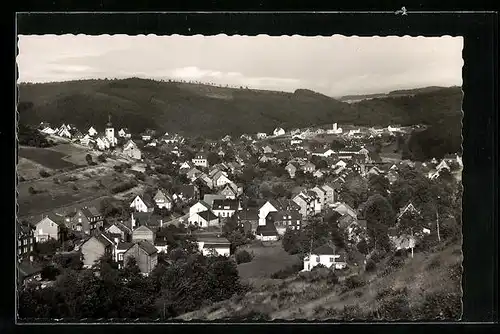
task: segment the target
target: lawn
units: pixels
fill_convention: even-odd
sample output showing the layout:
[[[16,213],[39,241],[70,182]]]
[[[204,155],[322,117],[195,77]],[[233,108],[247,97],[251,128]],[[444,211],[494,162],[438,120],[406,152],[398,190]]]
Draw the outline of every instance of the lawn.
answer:
[[[279,240],[277,243],[266,245],[260,245],[256,244],[245,248],[242,248],[254,254],[254,258],[251,262],[238,265],[239,274],[242,279],[261,278],[269,278],[272,274],[297,262],[297,258],[295,255],[291,255],[284,251]]]
[[[78,165],[62,159],[66,157],[66,154],[57,151],[52,149],[31,147],[19,147],[18,153],[19,157],[22,157],[34,161],[34,162],[50,169],[60,169],[73,168]]]

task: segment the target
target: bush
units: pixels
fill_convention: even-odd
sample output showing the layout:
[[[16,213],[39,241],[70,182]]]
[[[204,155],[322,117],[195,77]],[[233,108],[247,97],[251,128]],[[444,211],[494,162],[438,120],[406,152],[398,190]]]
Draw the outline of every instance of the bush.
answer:
[[[32,195],[37,194],[38,192],[34,187],[30,186],[28,190],[28,192]]]
[[[298,262],[298,263],[292,265],[287,267],[287,268],[280,270],[276,272],[271,275],[271,278],[276,279],[284,279],[289,277],[299,272],[303,269],[303,264]]]
[[[19,176],[18,179],[19,182],[23,182],[27,180],[22,176]]]
[[[137,184],[138,183],[134,180],[126,182],[124,182],[112,188],[111,191],[114,194],[118,193],[123,192],[132,188],[136,186]]]
[[[79,189],[76,184],[73,184],[72,187],[73,190],[77,191]]]
[[[369,259],[366,263],[365,267],[365,271],[370,272],[374,271],[376,269],[376,265],[374,261],[371,259]]]
[[[462,309],[461,293],[453,293],[440,291],[438,292],[432,293],[425,296],[424,302],[417,312],[416,318],[424,320],[457,320],[461,317]]]
[[[136,179],[141,181],[145,181],[146,177],[144,173],[136,173],[135,177]]]
[[[339,280],[337,275],[336,275],[334,271],[331,271],[327,278],[327,284],[331,285],[335,285],[338,284]]]
[[[412,313],[409,305],[408,298],[407,294],[406,294],[387,299],[379,305],[378,312],[379,316],[384,320],[410,320],[412,317]]]
[[[441,263],[438,257],[434,257],[432,261],[427,265],[427,269],[430,270],[437,268],[441,265]]]
[[[102,155],[99,155],[97,159],[99,162],[103,163],[107,161],[105,156],[103,155],[105,154],[100,154]]]
[[[237,264],[247,263],[251,261],[252,261],[252,256],[248,251],[244,250],[243,250],[236,253],[235,257]]]
[[[50,176],[50,172],[49,174],[45,169],[44,171],[43,169],[39,171],[40,176],[44,178],[48,177]]]
[[[55,184],[60,184],[60,180],[57,178],[53,178],[54,185]]]
[[[360,287],[366,284],[366,283],[362,278],[357,275],[353,275],[346,278],[344,282],[344,285],[347,290],[352,290]]]

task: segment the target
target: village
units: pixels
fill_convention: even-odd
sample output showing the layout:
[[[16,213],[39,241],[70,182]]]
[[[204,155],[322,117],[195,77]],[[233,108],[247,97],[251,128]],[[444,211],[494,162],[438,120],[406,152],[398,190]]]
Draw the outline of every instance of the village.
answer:
[[[102,133],[91,127],[83,132],[66,123],[56,128],[40,123],[39,132],[56,142],[83,147],[101,160],[118,161],[113,170],[127,168],[135,174],[136,182],[131,186],[116,190],[114,196],[97,205],[79,204],[68,210],[54,208],[18,221],[18,285],[23,286],[33,284],[43,287],[51,284],[52,279],[42,278],[43,266],[54,265],[56,256],[76,257],[84,268],[92,268],[104,256],[110,256],[122,269],[129,258],[134,258],[143,275],[151,274],[162,255],[167,254],[172,232],[177,236],[189,235],[195,243],[197,251],[206,256],[215,255],[234,257],[249,244],[257,242],[279,247],[294,234],[317,221],[332,223],[350,243],[368,242],[373,236],[367,229],[367,217],[363,207],[370,204],[353,199],[353,180],[364,180],[371,185],[366,196],[377,193],[373,188],[378,184],[386,185],[386,191],[399,180],[402,172],[410,170],[433,182],[446,176],[459,183],[462,164],[461,157],[455,154],[423,163],[403,159],[394,147],[420,126],[408,127],[367,128],[333,124],[328,127],[286,130],[278,127],[271,133],[243,134],[237,139],[228,135],[216,141],[187,138],[178,134],[158,134],[150,129],[133,135],[123,128],[115,132],[110,117]],[[427,208],[410,199],[395,208],[397,224],[387,233],[393,249],[411,250],[411,256],[422,238],[430,234],[439,234],[439,218],[406,228],[399,227],[399,221],[414,220]],[[304,251],[302,271],[310,271],[317,266],[340,270],[350,267],[363,267],[370,258],[370,252],[355,260],[343,249],[331,242],[320,244],[311,241],[309,249]],[[90,157],[88,169],[96,164]],[[45,261],[39,261],[41,252]]]

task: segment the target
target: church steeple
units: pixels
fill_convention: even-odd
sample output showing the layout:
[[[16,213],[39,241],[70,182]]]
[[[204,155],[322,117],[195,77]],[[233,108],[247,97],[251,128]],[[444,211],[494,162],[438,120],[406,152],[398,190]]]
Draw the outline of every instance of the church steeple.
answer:
[[[112,115],[108,114],[108,122],[106,126],[109,128],[113,127],[112,126],[111,120],[111,116]]]

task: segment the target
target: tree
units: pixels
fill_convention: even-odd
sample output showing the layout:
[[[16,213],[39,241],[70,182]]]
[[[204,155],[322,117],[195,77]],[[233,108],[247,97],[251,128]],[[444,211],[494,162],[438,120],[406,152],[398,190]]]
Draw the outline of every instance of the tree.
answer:
[[[381,249],[388,251],[390,249],[390,245],[388,237],[388,227],[393,225],[395,220],[395,214],[388,200],[384,197],[378,194],[377,194],[370,197],[365,204],[364,209],[364,213],[367,223],[368,234],[370,238],[372,248]]]
[[[389,180],[385,177],[381,175],[371,175],[368,180],[368,189],[373,193],[377,193],[383,196],[387,196],[390,186]]]
[[[56,278],[60,273],[60,272],[55,266],[51,265],[46,265],[48,266],[43,267],[41,272],[41,276],[43,280],[45,280],[54,281]]]
[[[85,158],[87,163],[89,164],[87,165],[92,165],[93,160],[91,155],[90,154],[86,154]]]
[[[248,251],[244,250],[243,250],[236,253],[235,257],[237,264],[247,263],[251,261],[253,257],[252,256]]]

